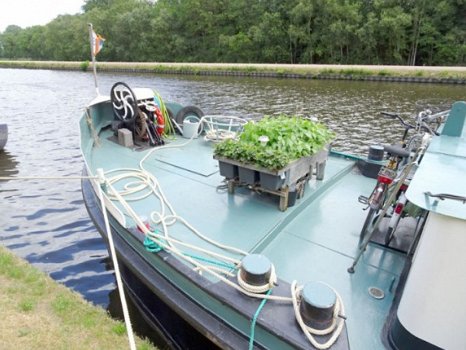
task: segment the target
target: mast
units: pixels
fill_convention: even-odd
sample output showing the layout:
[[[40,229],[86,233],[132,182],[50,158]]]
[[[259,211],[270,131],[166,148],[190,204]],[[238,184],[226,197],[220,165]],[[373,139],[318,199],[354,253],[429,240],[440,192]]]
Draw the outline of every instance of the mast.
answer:
[[[90,46],[92,62],[94,79],[96,92],[98,96],[100,95],[97,78],[96,65],[95,43],[96,41],[95,35],[93,29],[93,25],[90,23],[88,24],[89,28],[89,32]]]

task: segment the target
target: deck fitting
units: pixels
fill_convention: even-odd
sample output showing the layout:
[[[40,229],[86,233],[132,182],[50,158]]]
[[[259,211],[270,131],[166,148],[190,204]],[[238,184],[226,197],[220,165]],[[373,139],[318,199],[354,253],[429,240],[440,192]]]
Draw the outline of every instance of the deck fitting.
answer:
[[[371,297],[372,296],[374,298],[379,300],[384,298],[385,296],[385,294],[383,290],[377,287],[369,287],[368,291]]]
[[[243,258],[240,273],[243,280],[249,284],[256,286],[264,285],[268,283],[270,278],[272,269],[272,265],[269,259],[263,255],[257,254],[252,254]]]

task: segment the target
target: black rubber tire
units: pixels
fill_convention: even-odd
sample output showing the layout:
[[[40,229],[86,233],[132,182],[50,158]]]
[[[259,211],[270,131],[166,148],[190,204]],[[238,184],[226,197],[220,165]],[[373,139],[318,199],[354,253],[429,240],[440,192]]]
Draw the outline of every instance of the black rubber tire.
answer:
[[[181,134],[180,130],[176,127],[175,123],[176,121],[175,116],[173,112],[170,108],[166,107],[166,108],[169,118],[171,121],[175,134],[181,135]]]
[[[176,114],[175,119],[175,121],[181,126],[182,126],[184,119],[189,116],[195,116],[201,119],[204,115],[203,111],[199,108],[195,106],[187,106],[183,108]]]
[[[173,112],[170,108],[166,107],[167,112],[170,119],[171,120],[173,120],[171,121],[175,120],[175,117]]]

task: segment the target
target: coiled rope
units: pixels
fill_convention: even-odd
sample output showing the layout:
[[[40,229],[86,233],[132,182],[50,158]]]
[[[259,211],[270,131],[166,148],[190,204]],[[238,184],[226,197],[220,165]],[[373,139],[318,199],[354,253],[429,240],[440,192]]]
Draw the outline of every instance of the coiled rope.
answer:
[[[162,234],[150,231],[144,224],[139,216],[137,215],[129,204],[112,185],[110,180],[106,180],[109,191],[123,207],[147,237],[152,240],[166,251],[171,253],[179,258],[188,262],[193,265],[195,269],[209,274],[235,289],[248,296],[256,298],[264,298],[273,300],[291,302],[292,298],[281,296],[271,296],[253,293],[246,290],[239,285],[235,283],[223,276],[226,273],[219,273],[218,267],[205,265],[188,255],[186,255],[176,246],[182,246],[205,253],[227,262],[233,262],[236,266],[240,266],[240,260],[236,259],[175,239],[169,235],[167,222],[173,224],[174,215],[168,215],[166,219],[161,213],[156,214],[161,218],[160,222],[162,226]],[[224,245],[209,239],[209,241],[215,243],[216,246],[224,248],[233,252],[238,252],[245,256],[247,253],[236,248]],[[183,219],[180,222],[187,225],[188,228],[193,226]],[[164,198],[163,192],[158,194],[159,198]],[[170,207],[172,207],[168,201],[165,204]],[[194,233],[199,232],[194,229]],[[199,237],[205,237],[203,234]]]
[[[272,263],[271,268],[269,280],[266,284],[258,286],[253,285],[246,282],[241,276],[241,271],[238,271],[237,275],[237,279],[238,283],[242,288],[251,293],[258,294],[264,293],[272,289],[277,282],[277,276],[276,274],[274,265]]]
[[[344,312],[344,306],[341,298],[337,291],[330,286],[324,283],[326,285],[334,291],[337,297],[333,315],[332,324],[327,328],[322,330],[318,330],[307,326],[303,320],[299,310],[300,300],[300,294],[303,287],[297,287],[297,282],[293,281],[291,285],[291,292],[294,311],[297,322],[307,338],[315,348],[322,350],[330,348],[337,340],[343,329],[345,319]],[[314,335],[327,335],[333,332],[332,336],[324,343],[320,343],[315,339]]]

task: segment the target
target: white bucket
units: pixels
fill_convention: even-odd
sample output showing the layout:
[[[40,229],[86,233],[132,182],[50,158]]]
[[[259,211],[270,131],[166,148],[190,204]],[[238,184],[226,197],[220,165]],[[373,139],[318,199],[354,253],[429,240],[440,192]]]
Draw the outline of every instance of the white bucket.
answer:
[[[199,121],[195,120],[189,120],[187,117],[183,122],[183,137],[189,139],[193,138],[197,138],[199,135],[199,128],[200,124]]]

